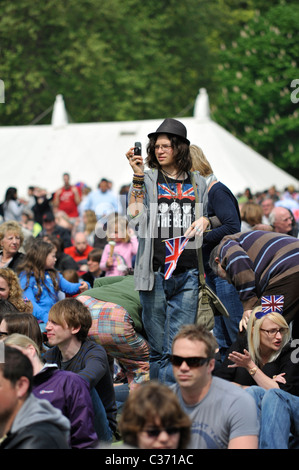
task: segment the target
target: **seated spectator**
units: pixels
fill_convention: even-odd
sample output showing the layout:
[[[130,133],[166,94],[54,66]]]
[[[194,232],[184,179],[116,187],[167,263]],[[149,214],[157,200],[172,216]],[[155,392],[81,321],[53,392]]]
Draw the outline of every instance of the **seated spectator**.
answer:
[[[272,198],[266,197],[260,203],[263,212],[262,223],[266,225],[270,225],[269,220],[269,216],[271,212],[274,207],[274,201]]]
[[[86,235],[82,232],[75,233],[74,241],[73,245],[64,249],[64,252],[72,257],[77,264],[78,273],[79,275],[87,271],[87,260],[88,254],[93,250],[92,246],[88,245],[87,239]]]
[[[18,312],[18,311],[14,305],[8,301],[6,300],[1,300],[0,303],[0,324],[5,314],[13,312],[14,313]],[[0,340],[1,338],[1,332],[0,333]],[[0,329],[1,330],[1,327]]]
[[[0,449],[69,449],[68,441],[69,441],[70,424],[67,418],[56,408],[52,406],[48,400],[41,400],[32,395],[33,368],[29,359],[20,350],[4,345],[5,362],[0,362],[0,380],[1,384],[0,415]]]
[[[72,221],[64,211],[55,211],[54,216],[55,216],[55,220],[58,226],[59,226],[67,230],[71,233],[72,233],[73,227],[73,223]]]
[[[123,217],[114,214],[108,218],[107,229],[108,242],[105,246],[103,252],[100,264],[101,271],[105,271],[105,276],[118,276],[127,274],[133,268],[134,260],[138,247],[138,241],[136,235],[132,230],[128,230],[128,221]]]
[[[104,347],[108,355],[116,360],[122,368],[130,389],[137,387],[139,384],[149,380],[149,347],[146,340],[141,318],[142,310],[139,297],[139,292],[134,289],[134,278],[131,274],[127,276],[104,277],[96,280],[93,289],[88,290],[76,298],[81,302],[89,309],[92,317],[92,324],[88,334],[90,338]]]
[[[247,387],[254,385],[258,385],[265,389],[278,388],[299,396],[299,374],[298,365],[293,363],[291,357],[295,349],[290,342],[290,330],[288,325],[282,314],[275,310],[276,307],[272,307],[274,302],[271,297],[262,298],[262,306],[256,307],[252,312],[247,325],[247,334],[241,334],[239,338],[230,348],[225,359],[222,364],[213,374],[217,376],[235,383],[240,386]]]
[[[250,201],[248,201],[241,205],[240,209],[241,221],[241,232],[245,232],[251,230],[253,230],[253,227],[257,225],[262,223],[263,211],[260,205],[254,202]]]
[[[54,364],[44,364],[41,357],[40,351],[36,343],[30,338],[24,335],[16,334],[12,334],[4,340],[5,344],[19,349],[30,359],[33,369],[33,384],[32,393],[38,398],[46,398],[56,408],[60,409],[63,414],[69,419],[71,425],[70,436],[70,447],[75,448],[89,448],[95,445],[97,441],[97,436],[94,429],[93,418],[93,409],[87,382],[78,375],[72,372],[61,370]]]
[[[14,221],[8,221],[0,224],[0,268],[4,268],[7,267],[15,271],[18,265],[24,258],[24,254],[20,252],[20,249],[24,240],[24,237],[21,226],[18,222]]]
[[[71,233],[68,229],[64,228],[56,223],[55,218],[53,212],[48,212],[44,213],[42,217],[42,229],[38,236],[42,238],[46,235],[55,235],[63,240],[64,246],[64,247],[68,247],[72,246],[71,237]]]
[[[293,236],[297,238],[298,234],[298,228],[292,212],[288,209],[284,207],[276,206],[271,212],[269,216],[269,222],[275,232],[286,234]]]
[[[42,240],[36,240],[31,245],[27,252],[23,262],[19,267],[19,273],[20,285],[24,292],[24,296],[28,298],[33,304],[33,313],[39,321],[43,330],[48,318],[48,313],[50,309],[58,300],[58,296],[59,292],[72,295],[88,290],[89,286],[84,280],[78,283],[71,283],[64,279],[61,273],[55,270],[56,256],[56,250],[55,246]]]
[[[131,394],[125,404],[120,419],[119,427],[124,443],[140,449],[182,449],[186,448],[190,438],[190,432],[191,422],[188,416],[182,409],[176,396],[166,385],[153,381],[145,383]]]
[[[94,246],[95,235],[95,231],[97,222],[97,218],[95,212],[92,210],[85,210],[82,215],[82,221],[78,219],[74,226],[73,231],[74,235],[77,232],[84,232],[87,238],[87,242],[90,246]]]
[[[15,306],[18,311],[32,313],[33,309],[32,303],[26,298],[24,296],[22,289],[20,285],[18,276],[15,272],[8,268],[0,268],[0,300],[7,300]]]
[[[73,298],[68,298],[58,302],[50,309],[48,322],[46,328],[48,343],[50,347],[45,353],[44,358],[48,362],[57,364],[59,369],[68,370],[77,373],[88,382],[94,409],[94,423],[99,440],[108,442],[112,440],[113,434],[116,430],[116,405],[112,377],[106,352],[102,346],[87,338],[88,332],[92,324],[92,320],[91,315],[87,307],[77,300]]]
[[[259,414],[260,420],[259,449],[299,449],[299,397],[279,389],[272,389],[266,390],[262,387],[254,386],[247,389],[248,393],[255,399]]]
[[[37,345],[39,349],[42,353],[44,352],[43,337],[37,319],[33,315],[29,313],[13,312],[8,312],[3,315],[0,325],[0,339],[5,339],[6,337],[15,333],[25,335],[33,340]]]
[[[87,259],[87,263],[88,271],[85,273],[81,275],[81,279],[89,283],[92,288],[94,286],[94,282],[97,278],[102,277],[106,274],[102,271],[100,267],[100,263],[102,255],[102,249],[93,249],[88,255]]]
[[[189,449],[256,449],[258,445],[258,433],[259,429],[255,402],[247,392],[225,380],[211,375],[215,365],[215,353],[218,345],[212,333],[202,327],[194,325],[184,325],[173,340],[171,360],[175,379],[177,383],[171,386],[174,392],[178,395],[181,406],[191,419],[192,423],[191,432],[191,439],[188,446]]]
[[[73,270],[77,270],[78,268],[77,264],[73,258],[69,255],[65,253],[64,254],[64,249],[63,240],[55,235],[44,235],[43,240],[53,244],[56,248],[56,261],[55,266],[54,266],[56,270],[62,273],[65,270],[71,269]]]

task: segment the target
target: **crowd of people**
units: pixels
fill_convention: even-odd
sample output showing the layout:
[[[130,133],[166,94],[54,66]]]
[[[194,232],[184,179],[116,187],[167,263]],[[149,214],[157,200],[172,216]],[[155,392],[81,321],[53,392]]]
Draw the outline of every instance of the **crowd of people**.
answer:
[[[72,184],[69,173],[62,174],[63,185],[52,194],[39,188],[29,187],[27,200],[18,199],[17,188],[8,188],[0,208],[0,344],[5,360],[0,363],[0,449],[18,448],[37,449],[104,448],[108,445],[145,449],[234,449],[297,448],[299,428],[299,382],[297,345],[299,337],[299,193],[291,186],[280,192],[273,186],[253,195],[248,187],[243,194],[234,195],[214,172],[202,149],[188,141],[186,127],[179,121],[167,118],[150,134],[145,158],[132,147],[125,153],[133,173],[132,185],[123,185],[119,195],[115,194],[111,181],[103,177],[94,191],[82,183]],[[206,282],[226,307],[229,317],[215,316],[213,330],[196,323],[199,291],[198,250],[201,250]],[[279,434],[278,421],[283,422],[283,434]],[[166,243],[172,253],[167,256]]]

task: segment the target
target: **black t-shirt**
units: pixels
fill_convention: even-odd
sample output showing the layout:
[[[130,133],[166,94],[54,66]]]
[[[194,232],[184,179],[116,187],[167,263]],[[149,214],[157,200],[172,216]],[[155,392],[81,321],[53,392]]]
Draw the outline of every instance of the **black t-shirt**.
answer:
[[[153,267],[156,272],[160,266],[164,272],[165,252],[165,242],[162,240],[182,236],[195,219],[195,195],[189,174],[185,180],[177,180],[167,177],[159,171],[157,183],[158,205],[156,227],[154,241],[154,250]],[[177,265],[177,270],[184,268],[197,268],[198,265],[195,248],[192,248],[191,239],[179,258]]]

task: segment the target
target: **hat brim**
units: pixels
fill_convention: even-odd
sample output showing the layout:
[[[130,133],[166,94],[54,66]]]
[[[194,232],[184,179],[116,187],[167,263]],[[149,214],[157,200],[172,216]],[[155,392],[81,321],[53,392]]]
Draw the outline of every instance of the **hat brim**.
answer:
[[[155,137],[159,135],[166,134],[175,136],[179,138],[183,141],[189,145],[190,145],[190,141],[186,138],[182,136],[171,132],[166,131],[162,131],[160,132],[155,132],[148,134],[148,138]]]

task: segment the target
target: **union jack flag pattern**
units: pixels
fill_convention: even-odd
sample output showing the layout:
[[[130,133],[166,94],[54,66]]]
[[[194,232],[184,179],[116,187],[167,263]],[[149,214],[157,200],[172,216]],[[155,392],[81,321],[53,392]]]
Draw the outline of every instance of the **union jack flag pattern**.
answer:
[[[262,312],[257,312],[256,315],[257,318],[260,318],[265,315],[272,312],[277,312],[281,314],[283,313],[284,296],[282,295],[271,295],[269,296],[263,296],[261,299]]]
[[[178,260],[180,256],[187,244],[189,240],[189,238],[182,236],[174,238],[165,240],[166,251],[165,260],[165,266],[164,277],[166,280],[170,278],[173,272],[176,267]]]
[[[166,184],[159,184],[159,197],[163,197],[167,199],[171,199],[175,198],[179,200],[181,200],[185,198],[187,198],[191,200],[195,200],[195,196],[193,186],[191,185],[186,185],[183,187],[181,183],[177,183],[176,186],[176,190],[174,189],[169,188]]]

